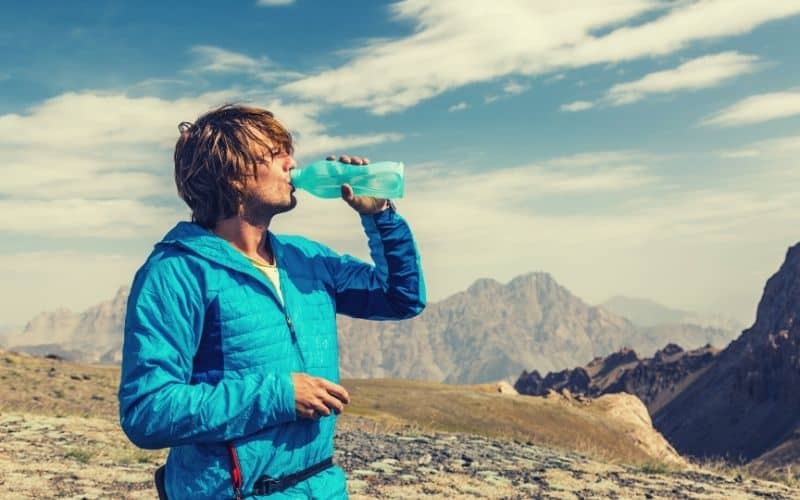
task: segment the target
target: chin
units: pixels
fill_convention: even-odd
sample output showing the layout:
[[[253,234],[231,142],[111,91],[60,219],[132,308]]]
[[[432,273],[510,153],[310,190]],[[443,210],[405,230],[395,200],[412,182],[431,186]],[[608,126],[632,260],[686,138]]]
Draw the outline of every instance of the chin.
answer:
[[[297,204],[297,198],[292,194],[288,203],[280,208],[280,212],[287,212],[295,208]]]

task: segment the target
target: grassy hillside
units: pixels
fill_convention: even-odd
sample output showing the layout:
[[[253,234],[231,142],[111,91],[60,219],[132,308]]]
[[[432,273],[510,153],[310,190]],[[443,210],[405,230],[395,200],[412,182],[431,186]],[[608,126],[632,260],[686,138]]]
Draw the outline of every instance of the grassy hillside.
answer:
[[[60,492],[102,499],[109,491],[121,492],[118,498],[152,498],[151,470],[164,461],[166,450],[153,451],[139,450],[127,441],[118,424],[116,393],[120,370],[115,366],[90,366],[0,351],[0,476],[9,479],[5,487],[0,480],[0,497],[15,490],[12,486],[19,481],[26,484],[25,495],[32,497],[48,497],[56,486]],[[614,483],[623,490],[633,487],[633,481],[649,491],[657,491],[647,483],[653,478],[663,481],[667,474],[689,484],[698,477],[695,469],[667,465],[645,452],[641,446],[641,434],[632,434],[624,418],[614,417],[600,400],[589,404],[558,398],[539,398],[498,394],[493,385],[459,386],[400,380],[343,380],[354,401],[340,418],[340,430],[350,445],[354,436],[403,436],[430,442],[437,440],[432,431],[460,432],[451,436],[477,435],[507,443],[498,447],[536,445],[552,450],[558,464],[576,455],[559,451],[573,451],[598,460],[584,463],[606,470],[607,484]],[[738,484],[719,476],[702,476],[716,484]],[[415,496],[433,484],[424,481],[414,486]],[[24,481],[32,470],[45,480],[37,482]],[[723,468],[717,471],[732,478],[735,473]],[[757,485],[765,491],[780,487]],[[579,482],[572,485],[581,490],[586,484]],[[632,479],[620,479],[624,470]],[[444,480],[449,476],[436,476],[435,481]],[[363,456],[362,450],[352,456]],[[354,479],[353,488],[360,482]]]
[[[112,366],[81,365],[51,359],[26,356],[0,350],[0,412],[16,412],[52,415],[99,417],[110,419],[117,419],[116,391],[119,380],[119,367]]]
[[[367,425],[379,430],[391,430],[397,428],[461,432],[548,445],[567,450],[577,451],[610,461],[626,463],[649,462],[653,460],[626,437],[625,428],[591,407],[558,400],[497,394],[491,386],[457,386],[415,381],[377,379],[373,380],[345,380],[341,382],[351,392],[352,402],[340,419],[342,428]],[[119,376],[119,367],[85,365],[0,351],[0,412],[29,413],[56,416],[96,417],[115,422],[118,417],[116,392]]]
[[[423,430],[436,430],[483,435],[488,437],[526,441],[584,453],[597,458],[625,463],[645,463],[654,460],[632,442],[626,433],[627,427],[605,415],[603,411],[590,405],[574,404],[564,400],[497,394],[490,385],[458,386],[428,382],[382,379],[346,380],[341,383],[351,392],[352,402],[345,414],[365,417],[388,426],[399,425],[416,426]]]

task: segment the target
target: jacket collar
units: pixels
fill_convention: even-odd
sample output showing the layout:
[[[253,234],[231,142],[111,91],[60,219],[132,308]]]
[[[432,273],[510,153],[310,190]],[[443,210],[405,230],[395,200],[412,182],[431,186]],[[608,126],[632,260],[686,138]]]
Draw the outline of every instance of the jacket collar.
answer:
[[[182,221],[166,234],[156,246],[177,246],[189,251],[209,261],[252,277],[265,285],[275,294],[272,285],[261,272],[257,270],[247,258],[227,241],[210,231],[195,223]],[[283,261],[283,247],[276,236],[271,232],[267,232],[276,262],[280,268]]]

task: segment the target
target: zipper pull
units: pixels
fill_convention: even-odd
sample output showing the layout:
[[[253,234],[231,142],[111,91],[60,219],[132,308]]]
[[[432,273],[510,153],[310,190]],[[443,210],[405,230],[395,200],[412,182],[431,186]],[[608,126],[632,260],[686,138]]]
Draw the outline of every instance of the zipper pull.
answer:
[[[291,334],[293,342],[297,343],[296,335],[291,318],[286,313],[285,318],[286,322]]]

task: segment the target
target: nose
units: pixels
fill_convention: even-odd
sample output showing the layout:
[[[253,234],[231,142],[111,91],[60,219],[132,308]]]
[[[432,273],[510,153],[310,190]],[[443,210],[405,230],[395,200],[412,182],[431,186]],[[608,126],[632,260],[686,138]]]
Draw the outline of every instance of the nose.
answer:
[[[295,159],[293,155],[289,155],[288,157],[287,164],[288,165],[287,170],[291,170],[295,168],[296,168],[297,164]]]

